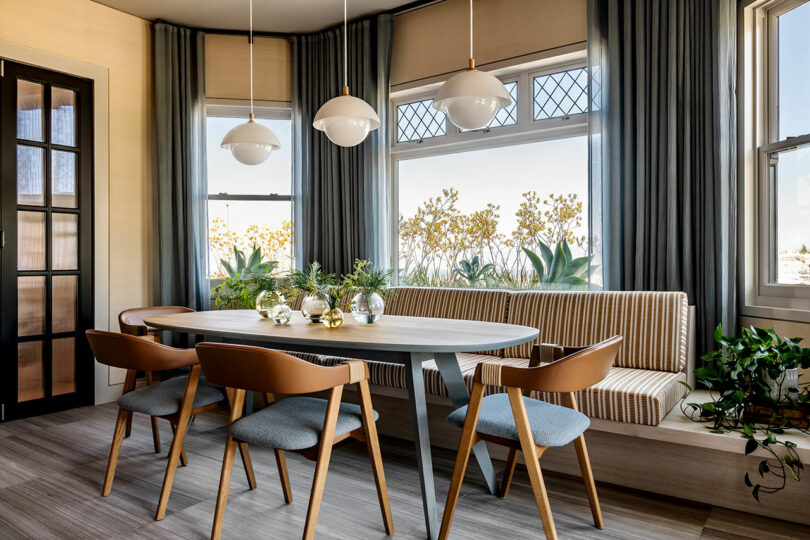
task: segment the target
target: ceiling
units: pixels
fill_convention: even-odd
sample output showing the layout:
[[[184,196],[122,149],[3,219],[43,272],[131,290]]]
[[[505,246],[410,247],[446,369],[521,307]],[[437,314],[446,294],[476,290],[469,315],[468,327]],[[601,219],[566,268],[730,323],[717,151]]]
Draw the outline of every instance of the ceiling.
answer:
[[[148,20],[162,19],[173,23],[199,28],[233,30],[248,30],[249,12],[249,0],[93,0],[99,3]],[[254,30],[264,32],[291,33],[304,33],[316,31],[339,24],[343,18],[343,6],[341,0],[254,0]],[[351,0],[348,4],[348,19],[352,19],[378,13],[414,3],[414,0]]]

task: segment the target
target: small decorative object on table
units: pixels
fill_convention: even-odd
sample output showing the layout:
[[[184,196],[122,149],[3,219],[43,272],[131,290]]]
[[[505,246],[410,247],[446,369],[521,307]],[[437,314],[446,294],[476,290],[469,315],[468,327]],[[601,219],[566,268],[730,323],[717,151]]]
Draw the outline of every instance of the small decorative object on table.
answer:
[[[292,316],[292,311],[290,307],[287,303],[287,297],[279,290],[265,290],[260,293],[256,301],[256,310],[262,317],[271,319],[277,324],[288,324]]]
[[[321,322],[321,316],[329,307],[326,291],[329,287],[336,285],[336,280],[334,274],[326,274],[322,272],[319,262],[313,262],[308,265],[304,271],[296,271],[291,274],[291,287],[305,295],[302,301],[301,308],[302,314],[309,322],[314,323]]]
[[[364,260],[356,260],[353,273],[344,276],[344,285],[347,289],[357,293],[353,298],[351,304],[352,317],[360,324],[372,324],[376,322],[382,317],[385,307],[383,297],[387,295],[389,291],[388,284],[393,270],[385,270],[380,268],[372,267],[370,261]]]
[[[800,338],[781,338],[773,329],[743,328],[741,337],[723,336],[722,327],[718,326],[713,337],[720,346],[717,350],[703,356],[706,366],[695,370],[696,381],[709,390],[709,400],[701,403],[682,401],[681,409],[692,420],[704,422],[715,433],[737,432],[746,440],[745,455],[750,454],[759,449],[767,454],[767,458],[760,461],[758,469],[759,478],[745,474],[744,482],[758,501],[760,494],[777,492],[786,487],[786,482],[790,477],[798,481],[804,466],[793,442],[779,437],[790,431],[810,433],[810,385],[798,381],[798,369],[810,369],[810,349],[799,347]]]
[[[322,314],[320,318],[322,324],[328,328],[337,328],[343,325],[344,319],[343,312],[338,306],[342,298],[347,294],[348,290],[344,285],[335,285],[326,290],[328,308]]]

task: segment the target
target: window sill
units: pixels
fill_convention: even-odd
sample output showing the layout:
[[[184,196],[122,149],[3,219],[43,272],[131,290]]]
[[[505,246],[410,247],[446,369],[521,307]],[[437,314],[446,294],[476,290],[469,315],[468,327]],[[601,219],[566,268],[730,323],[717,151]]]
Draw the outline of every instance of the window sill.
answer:
[[[756,304],[747,302],[741,307],[740,314],[742,316],[771,319],[794,322],[810,323],[810,301],[805,299],[787,298],[765,297],[756,297]]]

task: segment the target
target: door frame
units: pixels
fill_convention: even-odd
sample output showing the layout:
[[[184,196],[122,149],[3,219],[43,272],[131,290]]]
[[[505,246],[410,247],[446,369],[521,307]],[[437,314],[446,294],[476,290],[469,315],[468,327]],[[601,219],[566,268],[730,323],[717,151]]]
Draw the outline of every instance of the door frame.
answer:
[[[16,180],[18,176],[16,151],[18,147],[17,126],[15,121],[7,121],[0,128],[0,163],[3,179],[0,214],[7,244],[0,253],[3,277],[9,281],[2,286],[2,332],[4,364],[0,368],[4,380],[3,391],[4,401],[3,420],[29,417],[94,403],[94,368],[91,362],[92,352],[80,331],[93,327],[93,192],[93,135],[92,130],[93,84],[91,80],[4,59],[3,74],[0,82],[4,87],[0,94],[0,111],[17,111],[17,80],[28,80],[46,87],[72,89],[78,97],[75,119],[77,123],[76,140],[78,174],[75,185],[77,197],[75,209],[54,207],[52,197],[53,150],[71,151],[72,145],[65,146],[56,144],[52,141],[51,92],[43,92],[43,142],[27,141],[26,147],[42,149],[44,160],[43,206],[20,205]],[[54,350],[55,337],[52,331],[52,316],[53,280],[60,275],[75,275],[71,269],[66,273],[52,268],[53,246],[52,215],[77,215],[77,280],[78,292],[74,335],[74,392],[53,396]],[[41,398],[19,402],[19,374],[12,359],[17,357],[18,349],[27,338],[18,339],[19,295],[19,275],[40,275],[45,271],[45,292],[46,316],[42,345],[42,372],[45,395]],[[45,215],[46,265],[32,273],[18,270],[18,213],[26,210],[34,210]]]
[[[94,89],[93,96],[93,229],[94,259],[93,264],[94,328],[108,330],[116,324],[111,320],[110,291],[110,267],[109,162],[109,68],[41,51],[6,41],[0,40],[0,58],[92,80]],[[96,361],[94,373],[95,377],[94,400],[96,404],[110,402],[120,396],[122,384],[111,382],[109,369]]]

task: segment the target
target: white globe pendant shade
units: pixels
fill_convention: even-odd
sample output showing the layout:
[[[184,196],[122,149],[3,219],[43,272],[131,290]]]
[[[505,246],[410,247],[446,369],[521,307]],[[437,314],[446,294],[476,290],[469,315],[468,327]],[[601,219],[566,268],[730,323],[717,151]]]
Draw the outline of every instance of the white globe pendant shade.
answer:
[[[500,109],[509,105],[511,101],[511,97],[501,81],[489,73],[479,71],[474,68],[471,59],[471,68],[455,75],[445,82],[439,90],[433,103],[434,108],[447,114],[453,124],[463,129],[470,130],[480,129],[486,126]]]
[[[281,145],[276,135],[268,128],[254,121],[252,113],[250,120],[231,129],[222,140],[221,147],[230,150],[235,158],[240,162],[247,165],[257,165],[265,161],[273,150],[279,149]]]
[[[379,117],[371,106],[361,99],[348,95],[348,89],[344,87],[344,94],[327,101],[316,113],[313,123],[314,128],[325,132],[327,136],[333,143],[343,147],[351,147],[360,144],[367,136],[370,131],[378,129],[380,125]]]

